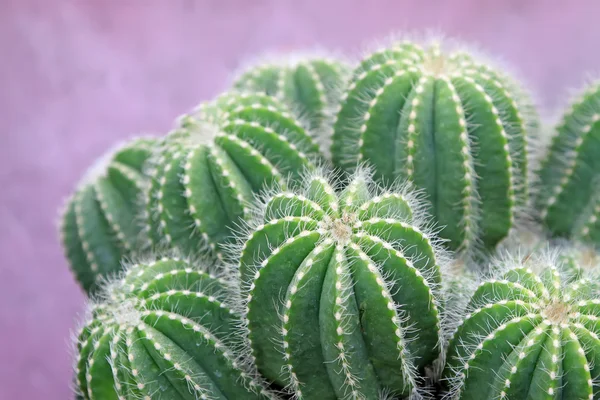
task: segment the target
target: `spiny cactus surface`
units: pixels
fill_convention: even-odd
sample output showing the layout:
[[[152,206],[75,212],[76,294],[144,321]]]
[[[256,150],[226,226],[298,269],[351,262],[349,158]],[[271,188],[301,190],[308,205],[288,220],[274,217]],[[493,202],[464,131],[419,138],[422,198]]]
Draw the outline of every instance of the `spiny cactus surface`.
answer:
[[[282,101],[303,121],[305,121],[309,131],[318,139],[330,136],[331,124],[333,112],[338,106],[342,89],[351,72],[350,65],[337,58],[314,55],[293,54],[283,59],[265,59],[244,70],[235,80],[233,86],[239,90],[265,93]]]
[[[431,204],[430,212],[443,229],[441,233],[452,249],[469,249],[477,242],[490,249],[504,238],[515,224],[515,213],[527,203],[528,136],[536,125],[530,102],[519,86],[503,74],[462,50],[445,49],[436,43],[426,46],[411,42],[402,42],[375,52],[364,58],[353,74],[335,119],[332,152],[334,165],[350,172],[360,163],[367,162],[374,168],[376,180],[389,184],[399,179],[412,181],[416,187],[424,190]]]
[[[95,291],[99,280],[121,270],[121,259],[136,253],[141,231],[138,219],[140,204],[140,197],[148,180],[144,172],[144,163],[149,158],[156,139],[141,138],[132,141],[111,152],[95,166],[89,172],[67,203],[61,222],[61,236],[66,255],[75,276],[85,291],[90,293]]]
[[[524,260],[511,260],[498,276],[479,285],[472,296],[466,310],[466,315],[456,331],[448,347],[445,374],[451,386],[449,398],[462,400],[473,399],[555,399],[590,400],[600,398],[600,385],[597,379],[600,373],[600,295],[597,282],[562,272],[560,262],[535,254]]]
[[[77,342],[76,378],[79,394],[84,399],[168,399],[173,400],[274,398],[263,386],[251,369],[238,359],[234,351],[239,318],[228,305],[229,295],[227,285],[223,280],[194,264],[182,260],[165,258],[154,262],[132,266],[122,280],[112,282],[103,294],[103,299],[91,306],[89,319],[82,329]]]
[[[428,233],[419,228],[419,210],[405,192],[375,192],[366,175],[360,172],[341,193],[320,175],[308,177],[302,190],[277,192],[270,197],[241,250],[239,269],[242,284],[243,306],[252,352],[251,358],[266,377],[289,388],[298,399],[377,399],[383,393],[405,396],[417,393],[418,374],[438,356],[440,341],[440,307],[438,300],[442,257]]]
[[[166,138],[160,150],[154,155],[150,174],[153,178],[146,195],[146,230],[152,246],[177,247],[186,254],[193,254],[204,247],[210,250],[221,259],[222,245],[227,242],[236,226],[250,215],[249,205],[256,194],[273,184],[284,185],[286,180],[296,181],[305,169],[313,169],[320,158],[319,148],[294,117],[274,99],[263,94],[244,94],[230,93],[221,96],[213,102],[199,106],[195,112],[182,118],[181,125]]]
[[[555,236],[571,238],[600,244],[600,81],[588,87],[571,105],[556,128],[556,133],[552,140],[548,153],[542,162],[538,175],[539,179],[536,200],[537,209],[544,223]]]

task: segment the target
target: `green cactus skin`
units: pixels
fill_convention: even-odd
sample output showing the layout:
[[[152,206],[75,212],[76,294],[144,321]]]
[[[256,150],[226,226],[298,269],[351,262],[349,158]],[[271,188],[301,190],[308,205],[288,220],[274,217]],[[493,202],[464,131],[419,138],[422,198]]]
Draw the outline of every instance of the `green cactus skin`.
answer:
[[[240,90],[254,92],[261,92],[277,98],[293,110],[300,120],[305,121],[309,132],[313,133],[316,139],[331,137],[331,131],[333,112],[339,105],[341,91],[350,75],[351,68],[345,61],[329,56],[293,54],[282,60],[265,58],[257,63],[244,70],[234,81],[233,86]]]
[[[452,388],[447,398],[465,400],[471,399],[550,400],[558,399],[581,400],[600,399],[600,386],[597,378],[600,373],[600,295],[597,282],[587,279],[579,279],[562,273],[556,255],[552,258],[535,254],[523,262],[519,259],[508,262],[495,279],[485,281],[476,288],[466,309],[466,314],[448,346],[444,376]]]
[[[76,378],[79,394],[84,400],[157,399],[181,400],[212,399],[245,399],[276,398],[267,391],[255,372],[234,353],[234,348],[242,342],[236,340],[240,319],[228,305],[229,291],[227,283],[207,270],[187,261],[174,258],[164,258],[157,261],[132,266],[123,278],[108,285],[102,300],[91,306],[88,320],[81,330],[77,341]]]
[[[141,232],[137,219],[140,205],[139,200],[149,179],[144,173],[144,163],[149,158],[156,139],[140,138],[131,141],[116,150],[110,152],[91,169],[76,191],[67,202],[61,221],[60,233],[65,253],[75,277],[87,293],[93,293],[97,288],[98,282],[116,272],[120,271],[120,262],[123,257],[135,255]]]
[[[377,51],[366,57],[354,72],[335,119],[331,152],[334,165],[346,171],[351,171],[365,161],[374,168],[376,181],[386,183],[407,179],[425,192],[431,204],[430,212],[442,229],[441,236],[449,240],[450,249],[471,249],[477,241],[484,248],[492,248],[505,237],[515,225],[515,213],[527,203],[528,136],[536,125],[532,115],[532,106],[521,88],[509,78],[461,50],[443,52],[436,42],[429,47],[406,41]]]
[[[548,152],[542,161],[538,173],[539,182],[536,197],[536,209],[540,211],[541,219],[554,236],[571,238],[600,245],[600,192],[599,188],[600,166],[600,81],[588,87],[571,105],[565,113],[557,127]]]
[[[181,127],[169,134],[159,152],[154,155],[150,174],[153,178],[146,195],[146,232],[152,247],[166,246],[179,248],[184,254],[195,254],[204,248],[221,259],[223,245],[228,242],[236,226],[250,215],[249,205],[257,193],[274,184],[284,185],[286,180],[296,181],[305,169],[314,168],[321,158],[319,148],[295,119],[274,99],[263,94],[249,94],[227,93],[211,103],[200,105],[193,114],[181,118]]]
[[[240,250],[239,272],[243,299],[241,303],[248,330],[247,334],[252,352],[251,358],[266,378],[288,387],[298,399],[377,399],[384,392],[399,396],[417,395],[418,373],[433,362],[439,353],[441,334],[438,294],[441,278],[440,266],[444,258],[429,235],[419,228],[419,209],[404,191],[375,193],[366,174],[358,173],[342,193],[336,191],[322,175],[308,177],[302,190],[281,192],[270,195],[256,226],[249,228],[247,238]]]

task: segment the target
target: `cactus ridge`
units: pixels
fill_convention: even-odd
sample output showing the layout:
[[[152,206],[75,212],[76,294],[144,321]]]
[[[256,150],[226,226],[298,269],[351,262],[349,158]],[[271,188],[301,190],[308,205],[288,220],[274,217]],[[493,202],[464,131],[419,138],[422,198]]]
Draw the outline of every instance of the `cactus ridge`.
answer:
[[[443,229],[441,235],[448,239],[451,249],[474,249],[478,242],[486,248],[493,247],[508,234],[515,224],[515,213],[527,205],[528,155],[528,137],[535,126],[531,105],[523,90],[510,79],[463,51],[445,51],[438,42],[428,47],[406,41],[376,51],[365,57],[356,69],[344,95],[334,121],[334,132],[331,150],[334,165],[350,172],[360,163],[367,162],[374,168],[376,180],[388,184],[399,179],[412,181],[416,187],[424,189],[431,204],[430,212]]]
[[[322,145],[328,144],[321,142],[331,136],[333,112],[338,106],[343,86],[348,78],[351,69],[346,62],[336,57],[316,53],[314,54],[293,54],[283,59],[278,59],[274,57],[263,57],[259,61],[244,69],[234,80],[233,87],[240,90],[244,91],[265,93],[278,99],[288,106]]]
[[[123,258],[130,257],[136,253],[140,232],[137,222],[139,199],[144,190],[148,180],[143,171],[144,162],[150,157],[155,140],[147,138],[137,138],[107,153],[84,177],[75,192],[67,201],[61,220],[60,229],[61,237],[66,257],[77,280],[87,293],[92,293],[97,289],[99,282],[120,270],[120,263]]]
[[[153,398],[186,399],[276,399],[274,395],[267,390],[255,371],[237,356],[236,350],[241,344],[236,341],[239,318],[229,305],[230,296],[228,283],[208,270],[188,261],[176,258],[164,258],[149,263],[132,265],[121,279],[109,283],[97,302],[90,306],[88,320],[81,329],[77,341],[76,379],[79,395],[84,399],[148,399]]]
[[[262,94],[226,93],[210,103],[201,105],[191,114],[180,118],[180,127],[169,134],[149,167],[152,181],[146,194],[145,230],[151,247],[177,247],[185,254],[196,254],[202,250],[207,250],[218,258],[222,258],[222,246],[229,241],[232,229],[241,221],[250,218],[249,205],[257,193],[274,184],[284,185],[289,180],[298,180],[305,169],[315,168],[320,159],[319,147],[288,111],[274,99]]]
[[[540,164],[538,188],[536,203],[541,218],[553,235],[597,243],[600,239],[600,176],[598,172],[600,168],[600,117],[600,80],[590,85],[573,101],[556,128],[556,133],[545,157]]]
[[[252,351],[249,357],[267,378],[289,389],[299,399],[375,399],[386,393],[419,397],[421,380],[416,375],[437,358],[441,347],[439,289],[445,256],[425,225],[425,219],[407,189],[385,191],[375,188],[366,172],[359,171],[344,190],[338,190],[320,173],[308,175],[302,188],[268,194],[258,217],[243,235],[239,251],[239,277],[242,298],[239,303],[247,325],[247,340]]]
[[[450,387],[448,399],[557,399],[592,400],[600,396],[600,338],[600,293],[597,281],[568,273],[558,256],[535,253],[523,262],[519,257],[503,261],[495,278],[482,282],[474,292],[447,349],[444,376]]]

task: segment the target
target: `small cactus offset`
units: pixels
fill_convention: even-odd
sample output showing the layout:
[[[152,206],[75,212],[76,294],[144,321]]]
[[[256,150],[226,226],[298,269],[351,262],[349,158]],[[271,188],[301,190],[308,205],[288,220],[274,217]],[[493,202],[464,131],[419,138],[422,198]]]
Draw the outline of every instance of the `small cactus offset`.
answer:
[[[378,192],[365,172],[358,172],[342,192],[320,175],[308,176],[301,190],[276,192],[269,196],[254,226],[249,228],[248,236],[240,250],[239,272],[243,299],[241,305],[246,320],[252,360],[267,378],[287,387],[299,399],[378,399],[387,395],[419,397],[418,377],[438,356],[441,342],[440,309],[438,294],[441,278],[440,266],[445,258],[423,226],[421,210],[405,191]]]
[[[554,236],[576,239],[600,245],[600,98],[600,82],[596,82],[588,87],[572,104],[565,113],[557,127],[548,152],[542,161],[538,175],[539,180],[536,201],[536,208],[539,212],[543,222]]]
[[[472,249],[475,243],[486,249],[494,248],[514,226],[517,210],[525,206],[528,198],[528,140],[537,124],[531,103],[524,91],[510,78],[458,47],[435,42],[423,46],[415,42],[405,41],[376,51],[364,58],[353,74],[334,122],[334,132],[331,150],[334,165],[346,171],[352,171],[363,161],[374,167],[376,181],[390,183],[399,179],[412,181],[416,187],[424,190],[431,205],[429,210],[442,229],[441,236],[449,240],[448,246],[453,249]]]
[[[265,93],[282,101],[304,122],[309,130],[318,139],[330,137],[331,124],[333,113],[339,104],[341,92],[351,72],[350,66],[342,60],[329,56],[292,54],[282,59],[272,59],[266,58],[244,70],[234,81],[234,87],[243,91],[260,92]]]
[[[90,317],[79,334],[77,343],[76,380],[80,399],[131,399],[246,399],[275,398],[265,388],[255,373],[235,353],[239,318],[228,305],[228,285],[220,278],[190,262],[174,258],[164,258],[157,261],[132,266],[123,278],[107,285],[100,301],[90,306]]]
[[[120,270],[121,259],[135,254],[139,243],[141,229],[137,220],[140,206],[140,198],[148,181],[147,177],[144,173],[144,163],[149,158],[156,140],[147,138],[141,138],[130,141],[116,150],[110,152],[92,168],[67,203],[61,222],[61,236],[66,256],[76,278],[87,293],[95,292],[99,281]]]
[[[194,254],[204,247],[218,257],[222,258],[222,245],[229,241],[233,229],[243,220],[249,218],[249,205],[256,194],[273,184],[283,184],[288,179],[297,180],[303,170],[314,168],[320,160],[319,148],[299,123],[274,99],[262,94],[247,94],[229,93],[221,96],[213,102],[199,106],[193,114],[182,117],[181,126],[167,136],[160,149],[150,163],[152,181],[146,194],[146,231],[152,247],[166,246],[179,248],[184,254]]]
[[[563,270],[556,254],[537,253],[524,259],[516,258],[503,261],[495,278],[483,282],[476,288],[465,311],[466,315],[456,330],[448,346],[444,376],[450,387],[448,398],[461,400],[478,399],[547,399],[592,400],[600,397],[600,383],[597,379],[600,374],[600,293],[597,281],[586,279]]]

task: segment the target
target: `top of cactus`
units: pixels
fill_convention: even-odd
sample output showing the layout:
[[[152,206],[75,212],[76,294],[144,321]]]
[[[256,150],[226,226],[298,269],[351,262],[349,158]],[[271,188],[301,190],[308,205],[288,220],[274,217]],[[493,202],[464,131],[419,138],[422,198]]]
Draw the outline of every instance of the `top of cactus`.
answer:
[[[511,256],[499,261],[494,278],[481,283],[474,292],[448,347],[445,376],[451,382],[451,398],[469,399],[492,398],[522,398],[523,393],[529,393],[530,399],[562,392],[562,398],[592,399],[600,389],[591,379],[599,373],[597,352],[599,342],[600,327],[597,323],[600,312],[600,287],[596,281],[573,273],[560,260],[561,250],[545,250],[529,255],[525,258]]]

